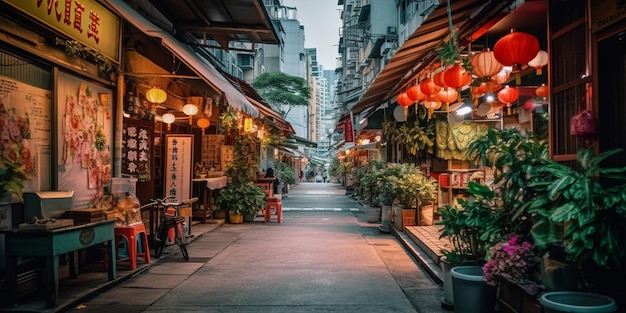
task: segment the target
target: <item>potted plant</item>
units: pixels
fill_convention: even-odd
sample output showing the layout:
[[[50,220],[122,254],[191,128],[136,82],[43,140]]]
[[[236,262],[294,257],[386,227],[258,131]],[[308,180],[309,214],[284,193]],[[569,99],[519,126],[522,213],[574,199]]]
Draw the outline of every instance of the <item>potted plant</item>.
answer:
[[[389,178],[393,185],[394,196],[403,207],[405,209],[415,209],[414,217],[419,217],[412,222],[417,222],[417,225],[432,225],[433,222],[434,208],[431,202],[435,197],[437,191],[436,188],[435,180],[425,175],[417,168],[413,166],[406,166],[405,171],[401,177],[391,177]]]
[[[293,168],[287,164],[282,162],[276,162],[275,167],[276,165],[276,175],[279,181],[282,188],[278,187],[278,192],[284,194],[288,193],[289,185],[296,184],[296,174]]]
[[[247,213],[248,214],[256,215],[259,209],[263,208],[266,204],[265,199],[265,195],[261,189],[253,184],[246,183],[244,184],[230,184],[221,190],[216,202],[220,207],[229,211],[229,221],[232,223],[241,223],[243,220],[243,215]]]
[[[378,198],[382,208],[381,215],[381,224],[379,228],[380,232],[390,232],[389,226],[390,220],[393,212],[392,207],[394,199],[393,189],[393,185],[389,178],[392,177],[399,177],[402,173],[402,165],[397,163],[389,163],[382,167],[377,174],[376,186],[379,191],[379,195]]]
[[[626,263],[626,227],[626,167],[601,167],[602,163],[621,152],[621,149],[606,151],[595,156],[593,148],[585,148],[578,151],[578,160],[579,166],[575,169],[553,161],[547,163],[537,171],[537,178],[530,186],[536,197],[527,204],[528,211],[535,214],[533,220],[532,236],[537,247],[544,249],[554,246],[563,246],[564,261],[570,262],[580,273],[578,286],[585,286],[584,291],[603,294],[619,299],[622,281],[617,278],[626,276],[622,265]],[[547,304],[549,299],[552,310],[556,310],[554,301],[567,299],[562,292],[556,297],[547,296],[542,299],[542,304]],[[581,300],[580,290],[574,290],[572,302]],[[593,312],[612,312],[599,310]],[[610,310],[611,305],[605,302]]]
[[[439,210],[442,218],[437,224],[442,226],[440,238],[448,238],[454,247],[450,250],[442,250],[448,261],[452,262],[450,270],[450,280],[452,288],[452,299],[446,302],[452,302],[456,308],[465,312],[492,312],[495,306],[496,287],[487,285],[483,280],[483,271],[482,267],[487,250],[491,244],[498,241],[504,234],[498,224],[503,222],[499,219],[503,210],[494,192],[488,187],[471,181],[468,185],[469,200],[458,199],[461,209],[453,206],[447,205]],[[450,284],[444,284],[444,294],[449,291]]]
[[[368,169],[361,180],[361,189],[363,201],[367,203],[368,219],[368,223],[375,223],[380,222],[382,210],[379,199],[380,191],[377,183],[378,177],[381,173],[381,168],[383,167],[383,163],[376,161],[371,161],[367,169]]]

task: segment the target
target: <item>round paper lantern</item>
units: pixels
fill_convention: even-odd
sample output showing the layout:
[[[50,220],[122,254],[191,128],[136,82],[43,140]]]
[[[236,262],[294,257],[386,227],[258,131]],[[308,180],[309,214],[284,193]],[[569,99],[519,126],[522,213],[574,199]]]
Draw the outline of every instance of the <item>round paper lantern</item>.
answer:
[[[536,37],[530,34],[522,32],[513,32],[499,39],[495,44],[493,49],[495,58],[502,64],[506,66],[512,66],[512,72],[517,73],[521,70],[523,65],[525,65],[535,57],[539,51],[539,42]],[[522,82],[518,73],[516,76],[516,82],[518,86]]]
[[[446,87],[448,86],[445,81],[445,74],[446,70],[439,72],[433,76],[433,82],[438,86],[442,87]]]
[[[399,94],[397,98],[397,102],[400,106],[405,107],[411,106],[410,105],[414,102],[407,96],[406,92],[403,92]]]
[[[201,128],[201,129],[204,134],[205,129],[209,127],[210,125],[210,120],[205,118],[200,118],[197,122],[197,126]]]
[[[510,76],[510,72],[503,68],[499,73],[493,76],[492,75],[492,80],[496,82],[496,83],[500,85],[505,83],[509,80]]]
[[[535,91],[536,96],[544,98],[547,98],[549,95],[549,87],[544,84],[541,85],[543,86],[538,87]]]
[[[408,107],[415,102],[411,100],[406,93],[407,92],[403,92],[398,95],[397,100],[398,104],[403,108],[404,119],[406,120],[408,116]]]
[[[442,103],[435,98],[433,97],[428,97],[430,98],[426,100],[421,104],[427,109],[428,115],[428,119],[430,119],[431,118],[434,111],[435,110],[439,109],[442,105]]]
[[[497,96],[499,101],[507,105],[507,114],[510,115],[511,113],[511,107],[512,103],[516,101],[518,99],[519,95],[519,91],[515,88],[508,85],[505,86],[505,87],[498,92]]]
[[[502,70],[503,66],[500,62],[498,62],[494,55],[494,52],[487,48],[482,52],[478,53],[471,58],[470,63],[472,67],[473,74],[480,78],[485,78],[493,76],[497,74]]]
[[[522,32],[516,32],[512,31],[512,32],[499,39],[494,46],[494,55],[497,61],[506,66],[513,66],[513,71],[515,72],[521,70],[521,66],[526,64],[534,58],[540,50],[537,38],[530,34]]]
[[[530,66],[536,69],[536,75],[542,75],[542,68],[546,65],[548,64],[548,59],[549,57],[547,52],[543,50],[539,50],[537,54],[533,59],[528,62],[528,66]]]
[[[435,84],[433,80],[433,78],[428,78],[426,79],[420,83],[420,90],[427,96],[431,96],[435,94],[441,90],[441,87]]]
[[[163,90],[158,87],[153,87],[146,92],[146,99],[150,102],[154,104],[160,104],[166,101],[167,97],[167,93]]]
[[[406,94],[410,100],[414,102],[418,101],[422,101],[426,99],[428,97],[423,93],[422,93],[419,85],[414,85],[407,89]]]
[[[167,124],[167,130],[170,130],[171,128],[171,124],[175,121],[176,117],[171,113],[168,112],[168,113],[163,114],[161,118],[163,122]]]
[[[455,102],[458,98],[458,93],[455,89],[448,87],[441,89],[437,94],[437,99],[443,103],[445,104],[446,111],[448,111],[448,108],[449,104]]]
[[[468,85],[471,81],[472,77],[472,74],[464,69],[460,63],[454,63],[456,64],[444,72],[444,81],[447,86],[458,89]]]
[[[193,117],[193,115],[197,114],[198,110],[198,107],[194,104],[188,103],[183,106],[183,112],[187,115],[189,116],[189,125],[192,125]]]

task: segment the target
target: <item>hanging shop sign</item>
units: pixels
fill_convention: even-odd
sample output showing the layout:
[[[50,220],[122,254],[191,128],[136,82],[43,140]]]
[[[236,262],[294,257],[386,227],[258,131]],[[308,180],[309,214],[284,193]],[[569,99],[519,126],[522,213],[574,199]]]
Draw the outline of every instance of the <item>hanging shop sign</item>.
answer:
[[[128,125],[122,130],[123,138],[123,162],[122,173],[131,175],[138,178],[138,182],[147,182],[151,180],[150,171],[151,170],[150,163],[150,135],[152,131],[151,127],[132,125]]]
[[[352,123],[352,117],[344,122],[344,141],[347,142],[354,142],[354,135]]]
[[[167,196],[172,196],[172,202],[180,202],[190,198],[191,190],[193,155],[193,135],[177,134],[166,134],[166,150],[165,179],[165,187],[164,194]]]
[[[4,1],[64,34],[101,53],[112,60],[119,61],[119,48],[120,20],[116,15],[94,0],[4,0]]]

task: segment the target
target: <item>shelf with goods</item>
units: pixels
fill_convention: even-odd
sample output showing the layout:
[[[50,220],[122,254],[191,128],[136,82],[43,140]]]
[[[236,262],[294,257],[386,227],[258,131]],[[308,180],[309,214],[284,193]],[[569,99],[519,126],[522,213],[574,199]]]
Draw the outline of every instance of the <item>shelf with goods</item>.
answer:
[[[450,160],[448,162],[448,168],[438,176],[439,182],[440,206],[448,204],[455,205],[457,204],[456,199],[460,198],[467,199],[467,192],[466,192],[469,182],[472,181],[483,184],[485,183],[485,170],[476,168],[471,168],[470,163],[466,161]]]

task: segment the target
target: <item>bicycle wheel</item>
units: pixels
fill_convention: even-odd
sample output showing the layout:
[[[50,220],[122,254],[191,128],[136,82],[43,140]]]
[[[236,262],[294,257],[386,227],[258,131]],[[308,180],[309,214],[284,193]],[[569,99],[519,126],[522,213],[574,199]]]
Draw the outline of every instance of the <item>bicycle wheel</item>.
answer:
[[[180,248],[182,254],[185,260],[188,261],[189,259],[189,255],[187,250],[187,246],[188,242],[186,236],[183,234],[182,229],[182,225],[177,223],[177,227],[175,229],[175,239],[176,243]]]
[[[162,222],[157,231],[158,236],[158,240],[155,244],[155,257],[160,257],[163,252],[164,251],[166,246],[168,229],[164,222]]]

